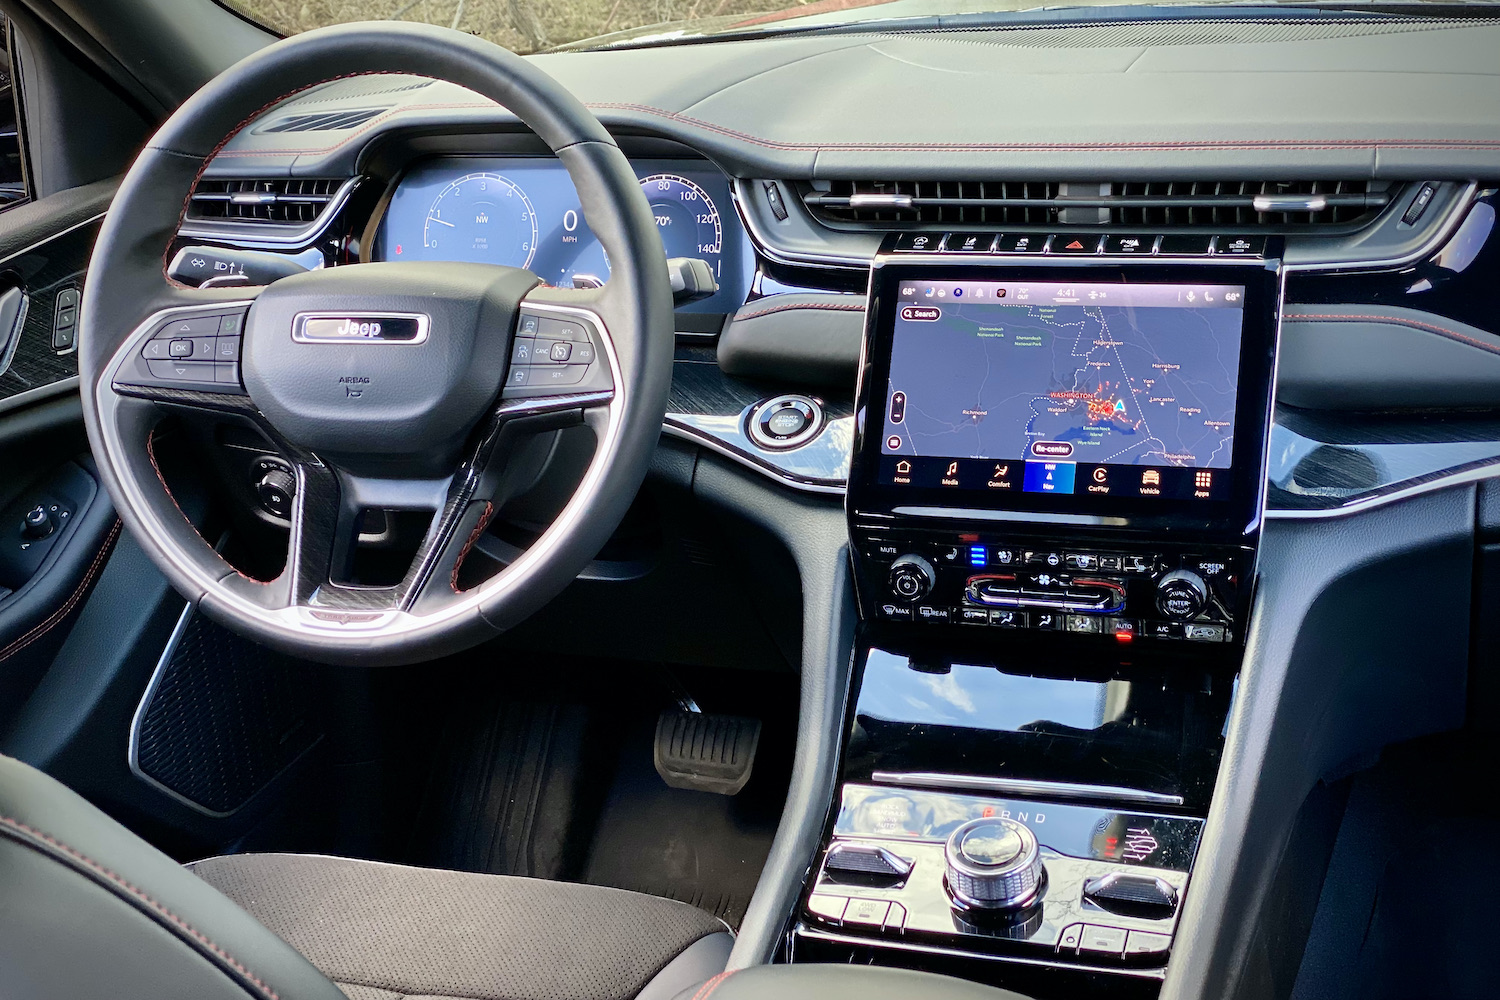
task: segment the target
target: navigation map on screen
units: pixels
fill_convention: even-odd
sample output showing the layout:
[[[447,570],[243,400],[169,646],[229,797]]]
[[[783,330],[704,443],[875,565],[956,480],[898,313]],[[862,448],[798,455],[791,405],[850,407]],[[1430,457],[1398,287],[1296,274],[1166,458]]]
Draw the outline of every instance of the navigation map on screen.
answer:
[[[1066,283],[906,282],[899,289],[882,450],[886,455],[1063,463],[1227,469],[1231,468],[1245,288],[1231,285],[1142,285]]]

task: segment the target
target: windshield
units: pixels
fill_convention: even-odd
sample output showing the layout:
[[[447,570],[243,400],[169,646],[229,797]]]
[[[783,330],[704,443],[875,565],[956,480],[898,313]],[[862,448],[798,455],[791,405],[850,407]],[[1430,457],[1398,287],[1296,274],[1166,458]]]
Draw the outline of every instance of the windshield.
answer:
[[[219,0],[231,9],[281,35],[292,34],[332,24],[371,19],[398,20],[442,25],[467,31],[524,54],[575,44],[637,44],[688,37],[735,35],[780,28],[846,24],[867,20],[1013,12],[1063,6],[1092,7],[1129,5],[1146,0],[997,0],[813,0],[803,3],[780,0]],[[1175,0],[1149,0],[1153,5],[1172,4]]]

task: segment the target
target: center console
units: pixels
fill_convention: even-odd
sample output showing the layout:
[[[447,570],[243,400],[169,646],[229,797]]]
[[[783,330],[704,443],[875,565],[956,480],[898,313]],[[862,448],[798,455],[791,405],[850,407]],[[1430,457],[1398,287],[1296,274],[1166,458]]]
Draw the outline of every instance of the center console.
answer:
[[[839,790],[788,947],[791,960],[853,961],[950,971],[1038,996],[1153,994],[1166,970],[1213,786],[1251,603],[1260,530],[1281,284],[1277,251],[1192,258],[1163,255],[1164,238],[1146,255],[1003,254],[1004,241],[933,234],[886,245],[873,264],[847,507],[861,624]]]

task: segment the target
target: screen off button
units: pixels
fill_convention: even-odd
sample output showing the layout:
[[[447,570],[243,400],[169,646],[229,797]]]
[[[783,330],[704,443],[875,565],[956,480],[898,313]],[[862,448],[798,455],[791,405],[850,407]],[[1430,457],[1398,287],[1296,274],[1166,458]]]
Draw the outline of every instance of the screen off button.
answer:
[[[1076,467],[1075,463],[1057,462],[1033,462],[1026,462],[1024,484],[1024,491],[1029,492],[1051,492],[1067,494],[1073,494]]]

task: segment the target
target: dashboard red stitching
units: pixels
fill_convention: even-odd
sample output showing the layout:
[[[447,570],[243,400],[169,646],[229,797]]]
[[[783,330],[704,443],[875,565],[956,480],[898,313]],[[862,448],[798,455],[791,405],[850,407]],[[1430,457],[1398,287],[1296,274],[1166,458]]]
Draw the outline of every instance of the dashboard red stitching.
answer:
[[[208,949],[256,987],[267,1000],[281,1000],[276,992],[220,946],[151,896],[115,872],[52,836],[10,817],[0,816],[0,823],[24,835],[26,839],[42,842],[118,886],[156,912],[177,928]]]
[[[1336,322],[1374,322],[1420,329],[1457,341],[1462,342],[1494,354],[1500,354],[1500,345],[1490,344],[1450,328],[1404,317],[1368,314],[1318,314],[1288,313],[1284,318],[1288,320],[1298,320]]]
[[[758,311],[748,313],[742,312],[735,314],[734,321],[740,321],[753,319],[780,312],[806,310],[864,312],[866,308],[863,302],[858,303],[796,303],[775,305]]]
[[[1,662],[28,646],[62,621],[86,594],[111,551],[121,529],[121,522],[117,519],[85,574],[67,601],[51,615],[0,651]]]

